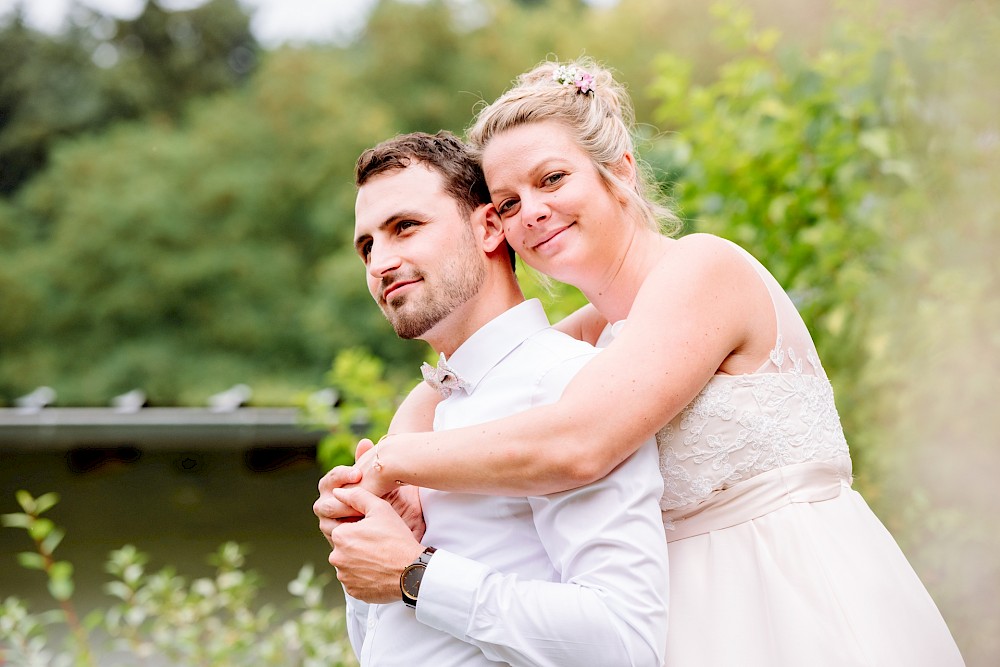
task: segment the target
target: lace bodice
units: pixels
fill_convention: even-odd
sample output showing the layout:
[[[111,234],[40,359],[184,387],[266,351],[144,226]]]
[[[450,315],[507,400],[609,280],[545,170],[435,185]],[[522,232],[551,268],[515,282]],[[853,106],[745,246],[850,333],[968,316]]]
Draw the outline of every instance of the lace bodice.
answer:
[[[789,298],[761,264],[743,250],[739,249],[758,272],[770,292],[777,322],[777,340],[767,362],[754,373],[743,375],[715,375],[691,403],[656,435],[665,490],[660,504],[667,520],[672,512],[697,504],[718,491],[759,474],[783,466],[813,461],[844,461],[849,452],[834,401],[832,387],[824,371],[807,330]],[[599,346],[610,342],[622,322],[610,327],[598,342]]]

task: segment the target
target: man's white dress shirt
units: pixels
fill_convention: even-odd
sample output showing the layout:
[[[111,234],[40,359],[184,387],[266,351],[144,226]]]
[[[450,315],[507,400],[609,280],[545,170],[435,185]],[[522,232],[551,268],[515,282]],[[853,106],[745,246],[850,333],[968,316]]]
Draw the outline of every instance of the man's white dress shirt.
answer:
[[[426,528],[423,544],[438,548],[424,574],[415,611],[400,602],[371,606],[348,597],[348,629],[352,644],[364,667],[408,666],[436,667],[504,664],[613,667],[662,665],[666,640],[668,589],[667,550],[658,502],[663,492],[657,450],[652,439],[604,479],[575,490],[539,497],[502,497],[420,489]],[[447,361],[470,386],[468,391],[456,390],[437,407],[434,430],[456,428],[489,421],[557,400],[576,372],[598,352],[593,347],[550,328],[540,303],[533,299],[511,309],[477,331]]]

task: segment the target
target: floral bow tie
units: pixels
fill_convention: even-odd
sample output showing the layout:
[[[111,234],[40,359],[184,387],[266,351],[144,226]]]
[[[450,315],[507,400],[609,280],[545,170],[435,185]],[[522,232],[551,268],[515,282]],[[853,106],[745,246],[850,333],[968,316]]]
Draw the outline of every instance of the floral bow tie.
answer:
[[[446,363],[445,356],[442,352],[436,367],[424,362],[421,367],[421,372],[425,381],[440,392],[442,396],[448,398],[455,389],[468,389],[470,384],[463,379]]]

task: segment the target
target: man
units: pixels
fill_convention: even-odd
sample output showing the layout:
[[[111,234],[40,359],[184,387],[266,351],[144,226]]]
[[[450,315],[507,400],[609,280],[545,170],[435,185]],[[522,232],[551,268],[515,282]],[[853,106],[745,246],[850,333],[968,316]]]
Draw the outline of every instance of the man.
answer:
[[[652,440],[603,480],[576,490],[543,497],[515,498],[419,490],[426,527],[422,545],[389,503],[358,487],[332,489],[331,495],[364,516],[358,522],[330,522],[331,558],[347,593],[349,636],[363,666],[572,665],[662,665],[667,623],[667,556],[658,503],[663,488]],[[426,340],[447,362],[443,401],[437,406],[433,425],[438,430],[483,422],[556,400],[571,377],[597,352],[590,346],[551,329],[539,303],[523,299],[501,226],[487,213],[491,205],[480,168],[463,143],[449,133],[415,134],[394,138],[362,154],[357,165],[355,246],[365,265],[369,290],[400,337]],[[323,496],[314,508],[323,520]]]

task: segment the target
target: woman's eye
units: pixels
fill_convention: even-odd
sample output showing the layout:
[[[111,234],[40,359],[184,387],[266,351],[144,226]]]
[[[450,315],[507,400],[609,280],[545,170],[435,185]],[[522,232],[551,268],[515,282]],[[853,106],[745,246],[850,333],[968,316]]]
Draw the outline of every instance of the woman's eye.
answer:
[[[397,227],[401,231],[408,229],[416,225],[416,221],[404,220],[399,223]]]
[[[497,211],[501,216],[508,215],[513,212],[517,204],[517,200],[513,199],[509,199],[500,203],[497,207]]]
[[[564,176],[564,173],[556,173],[546,176],[543,180],[544,185],[553,185],[561,181]]]

